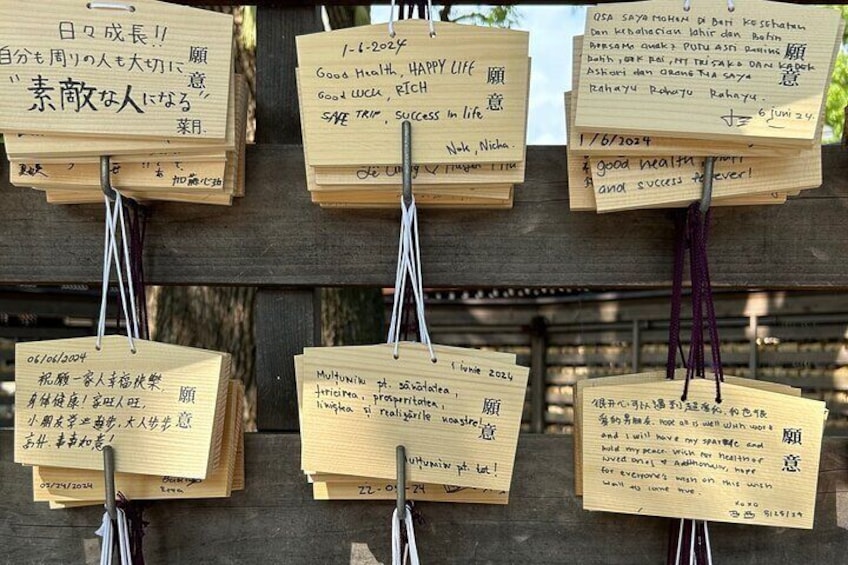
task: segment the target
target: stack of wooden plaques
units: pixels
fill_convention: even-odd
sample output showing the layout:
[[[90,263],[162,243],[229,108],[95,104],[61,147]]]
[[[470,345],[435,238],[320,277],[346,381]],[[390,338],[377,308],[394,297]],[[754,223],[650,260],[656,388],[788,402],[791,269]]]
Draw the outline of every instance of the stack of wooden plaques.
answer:
[[[529,81],[528,36],[526,32],[436,22],[433,36],[427,21],[408,20],[395,23],[392,37],[386,24],[351,28],[297,37],[298,74],[307,184],[313,202],[325,207],[393,207],[399,204],[402,179],[402,122],[411,122],[412,172],[416,204],[426,206],[511,208],[514,184],[523,182]]]
[[[232,74],[232,15],[148,0],[128,4],[82,3],[72,0],[56,0],[48,10],[22,12],[16,3],[0,4],[0,65],[4,79],[0,88],[0,125],[10,163],[11,184],[43,190],[49,203],[102,202],[100,158],[110,157],[111,186],[137,200],[164,200],[228,205],[244,192],[243,171],[247,95],[245,80]]]
[[[696,2],[686,11],[678,0],[654,0],[647,2],[602,5],[588,10],[585,36],[574,39],[573,91],[566,94],[567,150],[571,210],[619,211],[628,209],[685,206],[702,197],[706,157],[714,157],[712,201],[715,205],[782,204],[787,197],[821,185],[821,139],[823,124],[823,103],[835,57],[841,44],[843,21],[833,10],[757,0],[741,3],[732,12],[724,2]]]
[[[417,343],[401,343],[397,359],[393,357],[393,345],[320,348],[308,348],[295,359],[300,416],[302,469],[312,484],[314,499],[393,500],[398,492],[396,446],[405,446],[406,498],[410,500],[497,504],[507,504],[529,369],[515,365],[515,355],[435,345],[436,362],[432,362],[427,347]]]
[[[693,379],[684,400],[680,398],[686,371],[680,369],[673,380],[667,380],[665,372],[634,374],[578,381],[575,387],[575,493],[584,498],[584,509],[692,519],[812,529],[815,510],[820,448],[827,412],[824,402],[802,398],[800,389],[777,383],[726,376],[721,388],[721,402],[716,402],[716,385],[709,379]]]
[[[13,185],[43,191],[49,203],[58,204],[100,203],[103,199],[100,176],[100,155],[111,156],[111,185],[125,195],[139,201],[157,200],[224,205],[231,205],[234,197],[245,196],[244,168],[248,89],[246,81],[242,75],[234,75],[228,112],[226,138],[220,142],[212,143],[191,140],[117,139],[17,133],[5,133],[5,145],[10,164],[10,181]]]
[[[52,509],[104,503],[105,491],[102,449],[107,444],[114,448],[116,490],[131,500],[229,497],[232,491],[244,488],[243,414],[244,392],[242,382],[230,380],[230,358],[228,354],[145,341],[135,341],[136,353],[131,354],[124,336],[106,336],[99,351],[93,337],[17,344],[16,351],[16,398],[15,461],[32,466],[34,500],[49,502]]]

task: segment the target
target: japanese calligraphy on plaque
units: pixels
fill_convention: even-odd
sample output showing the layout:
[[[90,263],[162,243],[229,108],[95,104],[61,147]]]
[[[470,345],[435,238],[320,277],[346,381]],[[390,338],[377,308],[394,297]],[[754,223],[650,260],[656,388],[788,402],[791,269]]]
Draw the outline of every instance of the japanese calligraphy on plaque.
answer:
[[[117,472],[166,475],[204,480],[217,464],[221,451],[230,364],[229,354],[140,340],[135,341],[136,353],[129,351],[125,336],[104,336],[102,346],[98,351],[94,337],[20,343],[16,345],[15,461],[24,464],[93,469],[103,469],[102,448],[109,444],[115,448]]]
[[[232,59],[232,16],[150,0],[136,0],[108,9],[77,0],[51,0],[47,10],[33,9],[31,1],[3,0],[0,4],[0,130],[31,133],[63,132],[83,135],[209,139],[225,138]]]
[[[826,411],[823,402],[726,383],[722,385],[722,403],[715,402],[715,383],[699,378],[691,381],[687,399],[680,399],[681,381],[667,381],[588,387],[582,391],[583,492],[585,509],[694,519],[801,528],[813,527],[820,448]]]

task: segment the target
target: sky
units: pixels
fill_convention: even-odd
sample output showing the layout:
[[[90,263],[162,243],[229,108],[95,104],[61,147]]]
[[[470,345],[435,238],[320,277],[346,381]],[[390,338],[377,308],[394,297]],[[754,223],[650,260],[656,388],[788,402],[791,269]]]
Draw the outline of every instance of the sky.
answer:
[[[563,93],[571,88],[572,37],[582,33],[584,28],[586,8],[582,6],[518,6],[520,23],[512,28],[530,32],[530,55],[532,60],[527,143],[533,145],[564,145],[566,140]],[[372,6],[372,23],[388,22],[389,6]],[[454,7],[453,14],[462,14],[463,7]]]

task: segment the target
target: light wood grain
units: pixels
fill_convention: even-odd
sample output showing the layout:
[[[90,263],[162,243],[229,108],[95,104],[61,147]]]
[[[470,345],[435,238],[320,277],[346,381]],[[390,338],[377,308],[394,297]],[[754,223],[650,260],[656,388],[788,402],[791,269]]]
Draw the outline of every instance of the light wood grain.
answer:
[[[443,165],[413,165],[413,182],[422,184],[435,183],[442,185],[500,183],[520,183],[524,181],[525,171],[524,160],[516,163],[508,163]],[[329,189],[336,185],[348,185],[385,186],[400,187],[402,170],[396,166],[363,165],[358,167],[314,167],[316,184]]]
[[[624,375],[578,380],[574,387],[574,429],[575,495],[583,496],[583,393],[585,388],[603,386],[626,384],[637,384],[649,382],[657,382],[666,378],[666,372],[647,372],[638,374]],[[787,385],[767,381],[725,376],[726,382],[739,386],[745,386],[753,388],[797,397],[801,397],[801,390]],[[685,370],[678,369],[675,373],[676,382],[681,382],[686,376]]]
[[[704,158],[666,155],[651,157],[590,157],[590,167],[598,212],[629,210],[669,203],[688,203],[701,199],[703,192]],[[822,180],[820,149],[813,146],[794,158],[770,157],[717,157],[714,162],[713,185],[713,197],[728,198],[765,194],[766,200],[779,197],[770,195],[820,187]]]
[[[586,388],[583,393],[583,464],[585,509],[798,528],[812,529],[825,406],[823,402],[753,389],[725,383],[722,387],[720,404],[715,402],[716,386],[707,380],[695,379],[689,384],[688,397],[681,401],[681,382],[668,381]]]
[[[28,160],[66,162],[70,159],[79,162],[98,162],[101,155],[109,155],[114,157],[113,162],[137,161],[151,154],[174,154],[183,155],[184,160],[195,154],[204,155],[237,150],[238,110],[240,97],[246,96],[246,85],[243,75],[233,75],[230,97],[235,96],[235,104],[228,100],[227,121],[225,137],[222,141],[190,139],[147,139],[41,134],[27,134],[8,132],[4,134],[4,144],[9,160]]]
[[[395,446],[405,444],[407,451],[407,476],[413,481],[502,490],[508,490],[511,481],[515,444],[526,387],[527,369],[501,361],[504,357],[477,350],[436,346],[437,363],[431,362],[426,345],[403,342],[397,359],[392,359],[392,345],[319,348],[306,348],[302,359],[303,404],[302,431],[303,439],[302,465],[305,470],[390,479],[396,477]]]
[[[113,445],[117,472],[166,475],[204,480],[214,468],[220,455],[230,361],[229,354],[140,340],[134,340],[136,352],[132,353],[125,336],[104,336],[101,350],[97,351],[94,337],[21,343],[16,345],[16,461],[27,464],[92,469],[103,469],[102,455],[95,440],[100,437],[100,446]],[[159,425],[152,428],[141,424],[144,416],[152,426],[155,417]],[[77,439],[77,446],[69,446],[72,436]],[[43,436],[44,442],[40,448],[36,444]],[[68,373],[67,385],[64,378],[61,373]],[[117,379],[110,380],[114,371]]]
[[[678,138],[659,135],[649,135],[644,132],[633,132],[627,133],[611,131],[604,133],[589,130],[570,125],[567,129],[569,146],[573,150],[585,155],[653,155],[666,154],[696,156],[790,156],[798,154],[800,148],[754,143],[738,143],[730,141]],[[580,83],[583,78],[580,71],[583,52],[584,35],[576,35],[572,42],[572,88],[571,95],[573,106],[571,110],[566,110],[569,124],[574,124]]]
[[[199,192],[224,192],[226,160],[216,161],[184,162],[177,160],[140,162],[112,165],[111,184],[116,190],[131,189],[146,191],[195,189]],[[100,182],[100,164],[79,164],[71,162],[62,164],[46,164],[30,161],[10,163],[11,183],[17,186],[48,187],[53,189],[89,187],[97,187]]]
[[[435,164],[481,162],[497,163],[522,161],[524,156],[527,104],[526,92],[529,70],[527,32],[440,23],[435,37],[430,37],[427,23],[418,19],[396,23],[396,38],[390,39],[385,25],[364,26],[298,37],[299,74],[301,79],[301,114],[310,164],[314,166],[345,166],[369,163],[384,165],[400,165],[400,122],[409,118],[415,127],[413,159],[416,164]],[[489,84],[489,67],[504,68],[504,80]],[[389,45],[395,45],[396,51],[369,52],[370,45]],[[353,98],[363,90],[368,98]],[[366,117],[357,110],[376,112]],[[365,52],[358,52],[360,43]]]
[[[416,501],[482,504],[508,504],[509,498],[509,493],[505,491],[499,491],[414,482],[408,482],[406,489],[406,499]],[[313,482],[313,496],[315,500],[356,500],[360,501],[375,500],[396,500],[396,484],[389,480],[369,479],[363,479],[356,481],[334,482]]]
[[[591,167],[592,156],[574,151],[570,146],[566,146],[569,199],[570,211],[597,211],[594,185]],[[712,200],[711,206],[736,206],[784,204],[787,198],[786,193],[776,192],[765,192],[756,194],[748,194],[741,196],[722,197],[718,196]],[[643,206],[647,208],[683,207],[689,205],[689,200],[667,201],[661,203]],[[565,97],[565,107],[569,128],[573,121],[574,108],[571,99],[572,93],[566,92]],[[711,146],[713,142],[700,141],[705,148]]]
[[[229,386],[223,437],[221,461],[205,480],[179,478],[179,477],[116,473],[115,478],[116,491],[122,494],[130,500],[186,498],[217,498],[230,496],[237,459],[236,454],[243,410],[243,385],[238,381],[230,381]],[[102,471],[40,466],[33,466],[33,501],[62,502],[91,501],[104,502],[105,480]]]
[[[731,13],[724,2],[692,2],[689,12],[676,0],[654,0],[650,2],[612,4],[588,10],[576,120],[578,130],[734,140],[809,144],[815,139],[830,71],[841,43],[843,21],[837,12],[828,9],[757,0],[740,2]]]
[[[134,11],[91,9],[77,0],[54,0],[48,10],[33,10],[29,2],[10,0],[0,5],[0,44],[8,47],[9,63],[4,66],[4,78],[0,92],[0,130],[24,133],[59,133],[103,136],[225,139],[232,62],[232,15],[194,9],[148,0],[133,1]],[[61,82],[69,78],[85,83],[74,87],[83,93],[78,96],[61,92]],[[206,62],[190,56],[192,47],[207,47]],[[64,64],[54,57],[57,49],[64,50]],[[188,120],[188,130],[181,134],[180,120]],[[128,88],[135,106],[125,104]],[[40,87],[48,98],[36,98]],[[26,48],[30,54],[20,57]]]

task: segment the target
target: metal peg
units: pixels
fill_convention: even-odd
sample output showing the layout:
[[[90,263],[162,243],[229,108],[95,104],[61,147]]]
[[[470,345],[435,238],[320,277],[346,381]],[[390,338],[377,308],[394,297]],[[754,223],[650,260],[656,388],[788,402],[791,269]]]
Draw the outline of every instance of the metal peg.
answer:
[[[104,464],[105,488],[105,504],[107,512],[112,520],[117,519],[116,504],[115,473],[114,460],[114,451],[112,447],[108,445],[103,448]]]
[[[406,513],[406,504],[405,489],[406,481],[405,466],[406,462],[405,447],[401,445],[396,446],[397,464],[397,483],[396,488],[397,510],[398,518],[402,523],[405,519]]]
[[[100,157],[100,172],[101,188],[104,194],[108,197],[110,201],[114,201],[116,197],[116,192],[111,184],[111,163],[110,156],[106,155]]]
[[[701,213],[705,213],[709,210],[711,203],[713,187],[714,164],[715,158],[711,156],[705,158],[704,166],[703,189],[699,208]]]
[[[412,202],[412,153],[411,130],[411,124],[408,120],[402,121],[402,178],[403,202],[406,207],[410,206]]]

